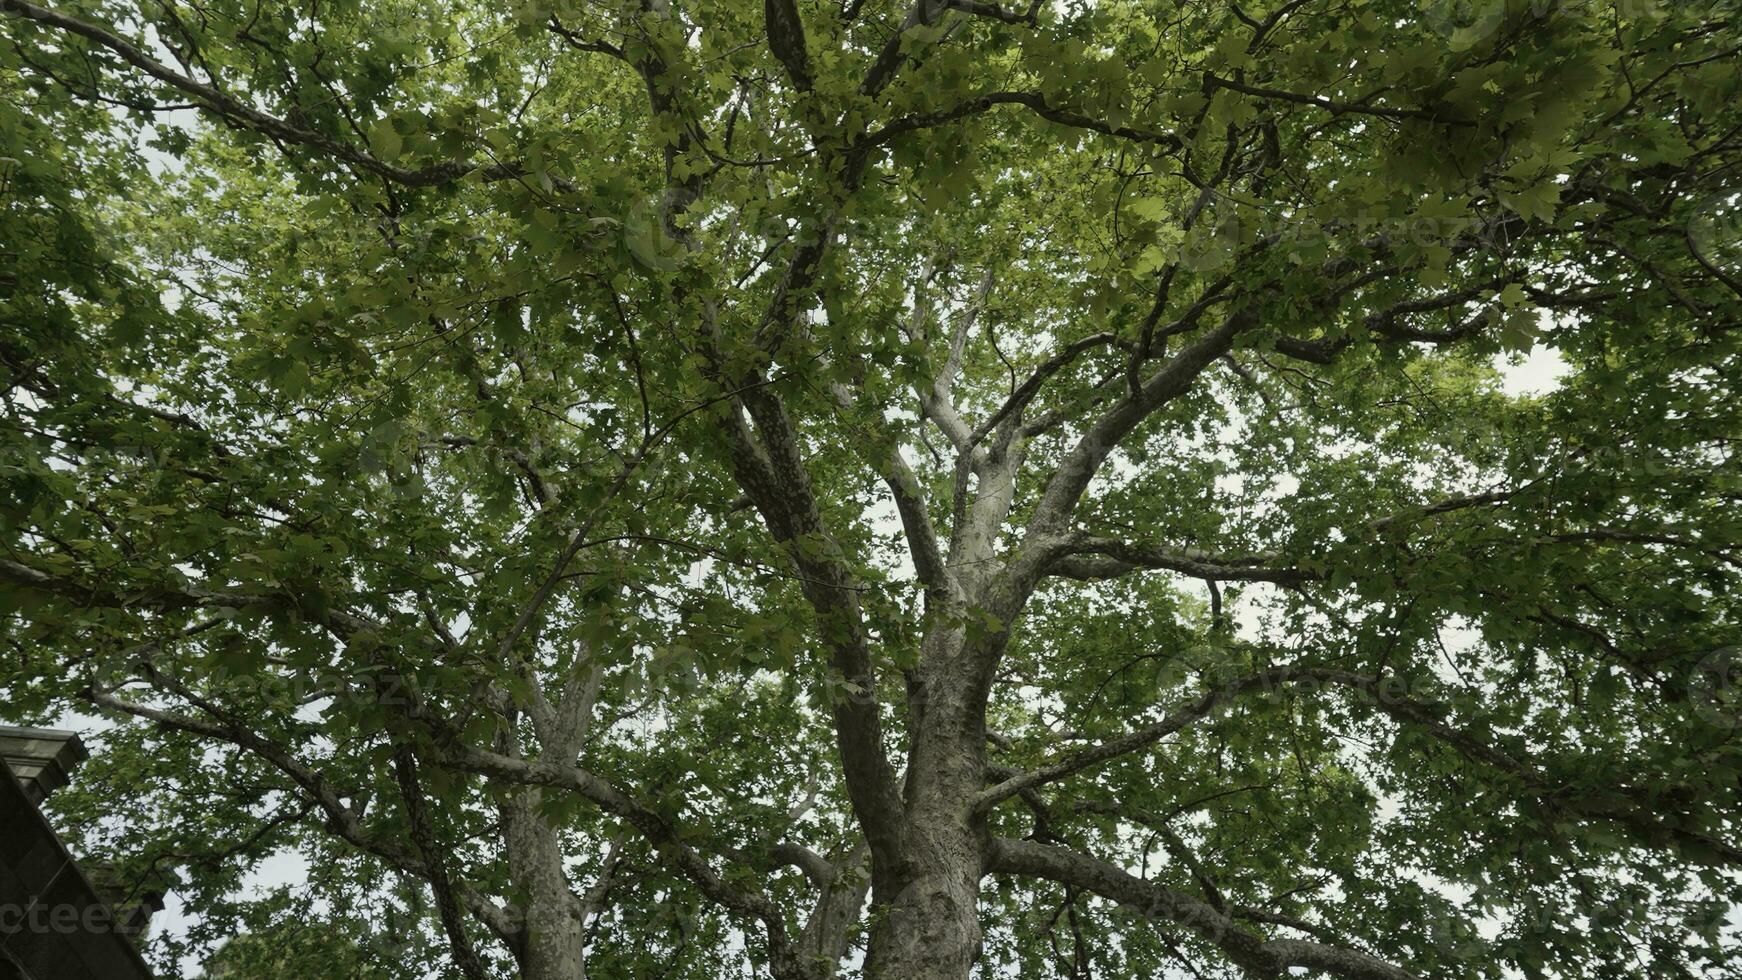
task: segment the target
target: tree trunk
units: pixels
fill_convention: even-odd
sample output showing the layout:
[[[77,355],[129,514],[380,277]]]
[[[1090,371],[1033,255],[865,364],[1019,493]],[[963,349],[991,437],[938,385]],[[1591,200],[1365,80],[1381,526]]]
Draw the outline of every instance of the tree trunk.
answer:
[[[503,808],[509,870],[515,886],[527,897],[520,945],[516,952],[522,980],[585,980],[583,924],[563,866],[561,848],[555,832],[537,811],[541,791],[529,789],[517,793]]]
[[[977,907],[981,864],[979,835],[962,825],[946,826],[935,824],[914,831],[917,838],[909,849],[915,866],[902,889],[875,912],[865,973],[869,980],[966,980],[979,953],[981,935]]]
[[[903,837],[903,859],[893,878],[899,883],[893,895],[876,897],[866,968],[867,980],[966,980],[979,954],[981,941],[978,900],[986,843],[983,821],[971,817],[971,800],[983,784],[984,752],[983,701],[974,695],[972,673],[964,669],[959,655],[942,658],[934,669],[922,669],[918,686],[910,696],[914,734],[906,784],[907,823]]]

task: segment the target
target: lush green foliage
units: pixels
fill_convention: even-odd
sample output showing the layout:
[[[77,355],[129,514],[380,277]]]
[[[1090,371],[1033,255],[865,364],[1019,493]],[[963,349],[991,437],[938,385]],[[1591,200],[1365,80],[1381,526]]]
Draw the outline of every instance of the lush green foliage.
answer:
[[[1301,965],[1347,976],[1742,977],[1733,910],[1742,898],[1742,656],[1741,11],[1732,3],[1327,0],[1055,3],[1017,10],[972,0],[447,4],[0,0],[0,573],[6,721],[106,715],[96,757],[54,804],[88,851],[172,873],[197,928],[157,941],[161,962],[195,961],[242,928],[213,964],[247,976],[553,975],[533,938],[572,929],[592,977],[854,974],[899,975],[879,936],[942,858],[919,848],[934,825],[967,828],[986,976],[1221,976]],[[1531,351],[1566,368],[1548,394],[1509,396],[1496,366]],[[252,892],[248,872],[287,850],[308,862],[306,889]],[[1043,870],[999,839],[1092,857],[1095,872]],[[1073,753],[1173,718],[1181,724],[1079,765]],[[1364,952],[1355,967],[1252,937]],[[1160,888],[1133,908],[1120,867]]]

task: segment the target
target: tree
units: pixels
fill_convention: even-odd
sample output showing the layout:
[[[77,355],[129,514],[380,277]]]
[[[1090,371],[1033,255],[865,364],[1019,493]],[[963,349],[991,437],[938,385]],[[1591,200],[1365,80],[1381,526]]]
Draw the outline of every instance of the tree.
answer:
[[[1733,910],[1742,896],[1742,765],[1734,687],[1742,560],[1742,259],[1737,232],[1742,92],[1735,4],[1314,1],[1263,3],[735,3],[297,4],[3,0],[3,360],[6,694],[19,719],[98,711],[119,722],[83,780],[56,799],[96,851],[177,874],[206,941],[286,913],[285,897],[238,898],[242,873],[272,853],[298,852],[341,945],[287,947],[274,970],[347,969],[385,928],[436,938],[450,975],[958,978],[977,976],[1740,977]],[[1508,395],[1494,364],[1534,350],[1566,368],[1551,393]]]

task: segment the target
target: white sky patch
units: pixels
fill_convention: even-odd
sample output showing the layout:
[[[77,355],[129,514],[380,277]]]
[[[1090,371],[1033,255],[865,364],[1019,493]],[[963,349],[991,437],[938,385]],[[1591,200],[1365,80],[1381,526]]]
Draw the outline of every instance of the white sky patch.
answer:
[[[1495,370],[1500,373],[1502,391],[1511,397],[1536,397],[1549,394],[1561,387],[1561,379],[1571,372],[1571,367],[1556,349],[1538,344],[1525,354],[1496,354],[1492,363]]]

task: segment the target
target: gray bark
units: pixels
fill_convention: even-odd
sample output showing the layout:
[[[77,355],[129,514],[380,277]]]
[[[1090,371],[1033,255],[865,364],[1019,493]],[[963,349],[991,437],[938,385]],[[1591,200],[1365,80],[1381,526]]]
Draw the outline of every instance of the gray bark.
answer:
[[[891,870],[898,886],[887,893],[875,894],[866,976],[874,980],[957,980],[967,977],[980,952],[982,936],[978,906],[986,842],[984,821],[972,803],[984,780],[985,698],[974,665],[987,654],[954,629],[929,636],[924,661],[912,680],[909,698],[913,730],[904,797],[905,813],[899,866]]]
[[[542,790],[531,788],[518,791],[502,808],[507,856],[511,879],[526,897],[517,957],[522,980],[585,980],[583,919],[563,866],[562,851],[555,832],[537,811]]]

